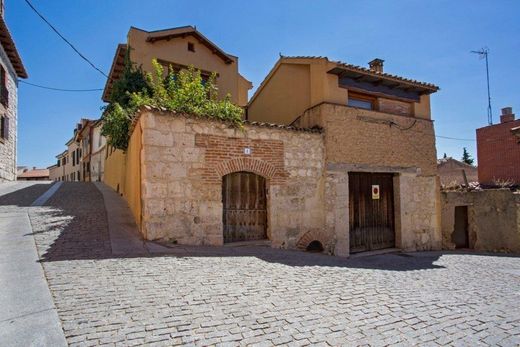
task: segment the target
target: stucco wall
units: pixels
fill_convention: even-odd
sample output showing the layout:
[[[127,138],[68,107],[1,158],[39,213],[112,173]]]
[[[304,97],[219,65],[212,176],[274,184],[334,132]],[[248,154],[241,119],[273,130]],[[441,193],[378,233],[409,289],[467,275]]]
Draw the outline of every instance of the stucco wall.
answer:
[[[250,101],[248,108],[249,120],[282,124],[289,124],[302,114],[308,108],[324,103],[347,105],[348,97],[348,88],[340,87],[338,81],[338,76],[327,72],[337,67],[337,63],[330,61],[326,58],[282,57],[275,65]],[[421,95],[418,102],[405,102],[394,99],[378,96],[377,106],[381,111],[400,115],[414,116],[422,121],[431,119],[429,95]]]
[[[456,206],[468,206],[468,212],[469,246],[477,250],[486,251],[503,251],[520,252],[520,193],[513,193],[507,189],[497,189],[493,190],[486,190],[466,192],[441,192],[442,212],[442,224],[443,246],[446,250],[456,248],[452,241],[452,234],[454,230],[454,212]]]
[[[141,220],[141,159],[142,137],[141,125],[139,121],[133,130],[126,153],[126,167],[123,194],[126,199],[134,217],[137,225],[140,226]]]
[[[123,195],[126,173],[126,155],[124,151],[120,150],[115,150],[108,146],[107,148],[108,154],[105,159],[104,169],[104,173],[103,182],[119,193]]]
[[[229,173],[239,171],[250,171],[261,175],[267,179],[268,197],[268,233],[274,247],[295,248],[304,234],[311,232],[319,234],[323,232],[324,219],[323,186],[324,154],[321,134],[245,125],[243,130],[231,128],[224,123],[150,111],[142,113],[140,120],[143,133],[142,189],[143,209],[142,232],[147,239],[165,239],[184,244],[204,244],[219,245],[223,243],[222,219],[222,177]],[[244,147],[251,148],[251,155],[244,154]]]
[[[6,82],[9,95],[8,105],[7,109],[0,103],[0,115],[8,117],[9,127],[9,135],[7,139],[0,139],[0,182],[5,181],[11,181],[16,180],[17,172],[16,173],[17,151],[17,128],[18,124],[17,113],[17,78],[14,70],[4,50],[0,44],[0,62],[6,71]]]
[[[255,102],[250,105],[248,109],[248,120],[255,121],[269,122],[279,124],[289,124],[299,115],[303,113],[307,108],[311,106],[310,89],[310,68],[308,64],[281,64],[269,82],[268,86],[264,87],[263,91],[257,96]]]
[[[192,65],[199,69],[218,73],[217,81],[219,98],[223,98],[229,93],[233,102],[241,106],[245,106],[247,102],[247,95],[249,84],[244,82],[239,74],[238,67],[238,58],[232,56],[233,62],[228,64],[217,55],[213,53],[211,49],[202,44],[195,38],[189,35],[183,38],[179,37],[168,40],[162,40],[151,43],[145,41],[150,33],[132,27],[128,33],[128,44],[131,48],[130,57],[132,61],[138,65],[141,65],[144,71],[153,71],[152,62],[154,58],[163,60],[186,66]],[[187,49],[188,42],[193,43],[196,51],[192,52]]]

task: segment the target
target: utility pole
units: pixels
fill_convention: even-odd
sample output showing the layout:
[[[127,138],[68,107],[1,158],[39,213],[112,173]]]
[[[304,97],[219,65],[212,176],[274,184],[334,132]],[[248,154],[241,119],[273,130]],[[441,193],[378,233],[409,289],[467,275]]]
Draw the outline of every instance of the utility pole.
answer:
[[[483,48],[479,51],[471,51],[471,53],[478,54],[480,58],[481,59],[485,59],[486,65],[487,86],[488,100],[488,107],[487,111],[488,119],[488,124],[491,125],[493,124],[492,115],[491,100],[490,91],[489,70],[488,57],[489,49],[486,47],[487,48]]]

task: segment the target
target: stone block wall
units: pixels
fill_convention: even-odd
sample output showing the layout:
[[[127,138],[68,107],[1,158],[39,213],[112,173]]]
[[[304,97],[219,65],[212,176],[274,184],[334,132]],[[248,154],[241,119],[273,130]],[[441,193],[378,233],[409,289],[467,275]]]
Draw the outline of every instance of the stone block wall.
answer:
[[[454,249],[455,245],[452,241],[452,235],[454,231],[455,217],[455,206],[468,206],[468,232],[470,248],[482,251],[502,251],[520,253],[520,193],[514,193],[507,189],[492,189],[479,191],[461,192],[441,192],[442,216],[442,225],[443,249]]]
[[[8,106],[7,108],[0,104],[0,115],[8,117],[9,126],[9,133],[7,139],[0,139],[0,182],[5,181],[11,181],[16,180],[17,144],[17,127],[18,123],[17,116],[17,78],[14,70],[4,50],[0,44],[0,62],[6,71],[7,87],[9,95]]]
[[[249,171],[265,177],[267,182],[268,235],[274,247],[295,248],[304,234],[313,233],[322,237],[324,221],[323,195],[324,175],[324,152],[322,135],[318,133],[304,132],[272,127],[245,125],[243,129],[232,128],[225,123],[154,111],[142,111],[139,122],[142,128],[141,176],[142,208],[143,214],[141,231],[148,240],[161,239],[184,244],[209,245],[221,245],[223,241],[222,220],[222,177],[230,172]],[[250,149],[250,154],[245,153],[244,148]]]

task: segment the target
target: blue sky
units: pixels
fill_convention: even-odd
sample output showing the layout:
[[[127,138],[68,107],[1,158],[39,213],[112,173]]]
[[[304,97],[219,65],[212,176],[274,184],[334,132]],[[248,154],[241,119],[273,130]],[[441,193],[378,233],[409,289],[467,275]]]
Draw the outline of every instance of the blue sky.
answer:
[[[493,113],[497,123],[501,107],[510,106],[520,115],[520,1],[454,1],[450,0],[364,1],[237,1],[96,0],[53,1],[32,0],[33,5],[90,59],[108,73],[117,43],[125,42],[128,29],[132,25],[148,30],[154,30],[191,24],[227,52],[239,56],[239,71],[257,87],[277,59],[280,52],[285,55],[320,55],[362,66],[375,57],[384,59],[386,72],[437,84],[442,89],[432,96],[432,112],[437,135],[469,139],[475,139],[475,129],[487,124],[487,100],[484,61],[468,52],[489,46]],[[54,163],[54,156],[65,149],[64,144],[71,136],[74,125],[81,117],[96,118],[100,116],[101,92],[71,93],[48,91],[19,84],[19,137],[18,164],[43,167]],[[104,77],[82,60],[41,21],[22,0],[6,0],[6,19],[29,74],[28,82],[63,88],[104,88]],[[475,141],[456,141],[437,138],[438,157],[444,153],[459,158],[464,146],[476,157]]]

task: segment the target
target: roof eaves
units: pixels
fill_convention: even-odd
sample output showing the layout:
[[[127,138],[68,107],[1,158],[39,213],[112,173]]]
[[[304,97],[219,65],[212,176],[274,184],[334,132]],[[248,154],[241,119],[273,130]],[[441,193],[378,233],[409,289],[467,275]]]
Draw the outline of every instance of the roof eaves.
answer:
[[[409,84],[410,86],[414,86],[424,88],[434,92],[438,91],[440,88],[432,83],[428,83],[415,80],[387,73],[374,71],[367,68],[347,63],[340,61],[333,61],[340,67],[356,72],[389,80],[392,80],[401,83]]]
[[[10,33],[4,18],[0,16],[0,41],[18,77],[26,79],[28,76],[20,56],[18,52],[14,41]]]
[[[120,43],[117,47],[113,60],[109,75],[104,88],[102,96],[102,100],[105,102],[109,102],[110,94],[113,82],[114,82],[120,77],[115,75],[116,74],[115,70],[120,64],[124,64],[124,58],[126,54],[128,48],[127,44]]]

